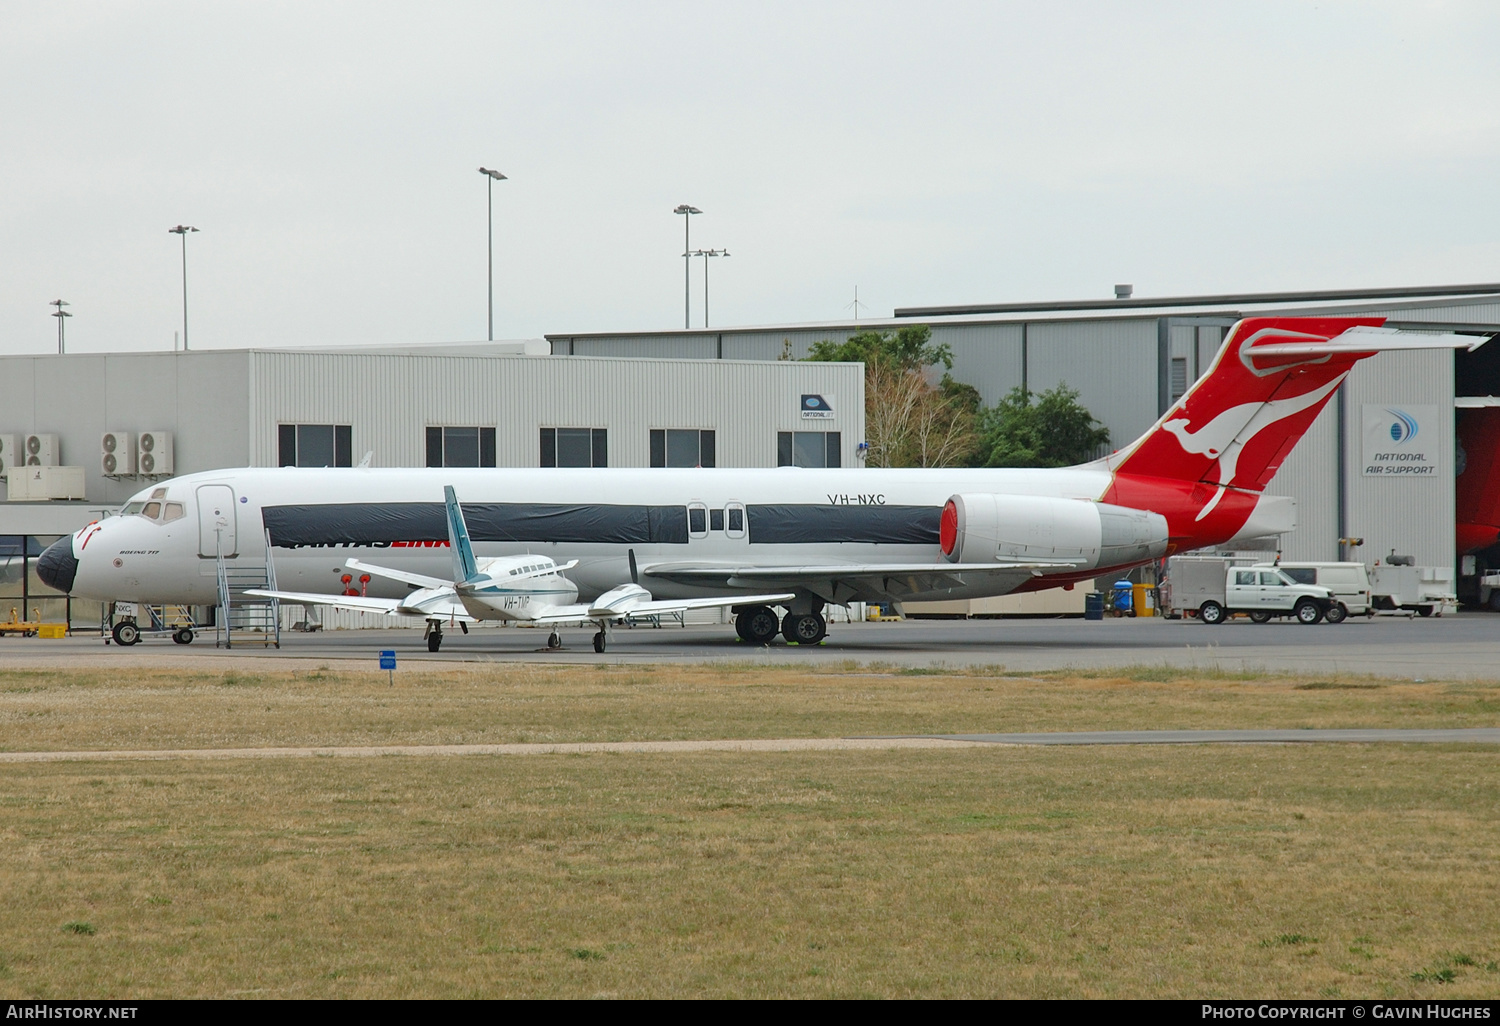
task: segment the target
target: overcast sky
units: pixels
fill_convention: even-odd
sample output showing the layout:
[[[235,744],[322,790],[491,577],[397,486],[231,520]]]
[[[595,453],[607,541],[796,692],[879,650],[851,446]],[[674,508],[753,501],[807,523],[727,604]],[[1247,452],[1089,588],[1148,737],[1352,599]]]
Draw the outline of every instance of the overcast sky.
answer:
[[[1115,282],[1134,282],[1138,295],[1500,281],[1500,4],[1478,3],[723,3],[88,3],[0,1],[0,354],[56,351],[50,299],[68,300],[70,351],[168,349],[182,323],[179,239],[165,229],[186,222],[192,348],[472,340],[486,336],[485,164],[510,176],[494,186],[496,338],[536,337],[549,332],[681,328],[683,315],[683,219],[672,208],[694,204],[692,246],[730,249],[711,269],[713,326],[847,319],[856,285],[868,317],[906,305],[1108,297]],[[693,267],[693,322],[702,325],[702,260]]]

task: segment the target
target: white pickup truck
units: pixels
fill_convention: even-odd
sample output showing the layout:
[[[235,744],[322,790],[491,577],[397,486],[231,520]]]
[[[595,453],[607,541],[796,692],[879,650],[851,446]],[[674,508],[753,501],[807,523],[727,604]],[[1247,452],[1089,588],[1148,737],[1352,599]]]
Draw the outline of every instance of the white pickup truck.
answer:
[[[1299,583],[1276,567],[1225,566],[1221,559],[1187,557],[1169,560],[1169,614],[1196,616],[1205,624],[1216,625],[1235,613],[1246,613],[1255,623],[1264,623],[1275,617],[1293,617],[1300,623],[1314,625],[1325,619],[1332,623],[1341,622],[1349,613],[1327,587]]]

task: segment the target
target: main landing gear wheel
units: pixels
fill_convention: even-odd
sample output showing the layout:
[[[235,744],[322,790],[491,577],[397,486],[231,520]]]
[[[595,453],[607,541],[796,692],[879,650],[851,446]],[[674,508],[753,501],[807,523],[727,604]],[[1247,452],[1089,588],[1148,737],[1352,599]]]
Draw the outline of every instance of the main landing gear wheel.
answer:
[[[555,630],[549,634],[547,641],[547,648],[554,650],[562,647],[562,640],[559,633]]]
[[[128,621],[116,624],[113,628],[112,635],[116,643],[122,646],[130,646],[140,642],[140,633],[136,624]]]
[[[1271,618],[1271,614],[1264,611],[1254,611],[1248,614],[1251,621],[1257,624],[1263,624],[1268,622]]]
[[[172,640],[179,645],[186,645],[191,643],[194,639],[194,634],[191,628],[183,627],[176,631],[172,636]]]
[[[1315,625],[1323,619],[1323,612],[1316,603],[1309,599],[1305,599],[1297,603],[1293,613],[1299,622],[1305,625]]]
[[[606,651],[607,637],[605,631],[599,630],[593,637],[593,646],[596,653],[602,653]]]
[[[427,642],[429,652],[435,653],[439,651],[443,636],[441,631],[435,630],[428,633]]]
[[[1210,625],[1216,625],[1222,623],[1225,618],[1225,609],[1215,601],[1207,601],[1200,607],[1198,615],[1201,622]]]
[[[1347,608],[1336,602],[1327,612],[1325,616],[1326,621],[1331,624],[1337,624],[1342,622],[1347,618],[1348,614]]]
[[[788,643],[796,643],[800,645],[815,645],[827,635],[826,622],[820,614],[815,613],[801,614],[789,613],[782,622],[782,632]]]
[[[773,610],[764,606],[757,606],[743,610],[736,618],[736,629],[740,638],[749,643],[764,646],[770,644],[779,631],[780,626]]]

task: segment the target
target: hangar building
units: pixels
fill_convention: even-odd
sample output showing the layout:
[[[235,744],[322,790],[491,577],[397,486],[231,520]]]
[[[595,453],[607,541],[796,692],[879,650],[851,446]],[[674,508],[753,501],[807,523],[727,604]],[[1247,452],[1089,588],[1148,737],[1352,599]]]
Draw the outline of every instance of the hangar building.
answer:
[[[36,577],[34,557],[59,536],[71,533],[157,479],[225,467],[264,466],[451,466],[677,466],[774,467],[783,462],[852,467],[864,432],[864,383],[861,365],[605,357],[576,360],[552,359],[544,342],[536,341],[326,350],[269,349],[0,357],[0,472],[5,475],[0,512],[0,620],[13,608],[39,611],[44,619],[98,622],[98,605],[73,600],[71,608]],[[819,396],[819,417],[803,418],[805,396]],[[12,451],[37,464],[13,463]]]
[[[1020,385],[1038,393],[1064,382],[1081,393],[1080,400],[1107,428],[1116,447],[1137,438],[1209,367],[1230,326],[1245,315],[1384,316],[1391,327],[1493,334],[1500,331],[1500,284],[1132,299],[1125,285],[1116,300],[897,309],[890,320],[725,329],[547,335],[554,355],[668,357],[681,359],[772,361],[806,356],[813,342],[842,339],[859,330],[893,331],[916,323],[931,326],[933,341],[951,347],[954,378],[977,387],[988,404]],[[1455,561],[1454,519],[1455,409],[1489,403],[1500,393],[1500,344],[1469,353],[1434,352],[1384,353],[1359,364],[1281,469],[1268,491],[1296,499],[1298,528],[1279,541],[1286,559],[1376,561],[1394,550],[1429,566],[1452,567]],[[1388,478],[1366,472],[1366,430],[1389,429],[1393,407],[1413,418],[1442,473],[1427,478]],[[1364,538],[1363,546],[1340,546],[1344,538]]]

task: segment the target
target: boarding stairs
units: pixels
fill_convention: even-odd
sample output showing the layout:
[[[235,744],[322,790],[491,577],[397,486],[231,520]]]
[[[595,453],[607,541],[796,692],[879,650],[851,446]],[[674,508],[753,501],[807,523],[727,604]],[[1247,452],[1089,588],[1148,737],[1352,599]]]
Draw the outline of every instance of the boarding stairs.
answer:
[[[226,562],[220,545],[216,553],[219,612],[215,619],[215,647],[232,648],[237,637],[241,644],[259,644],[279,648],[280,617],[279,600],[245,595],[248,590],[276,590],[275,570],[268,531],[266,537],[266,563],[262,566]]]

